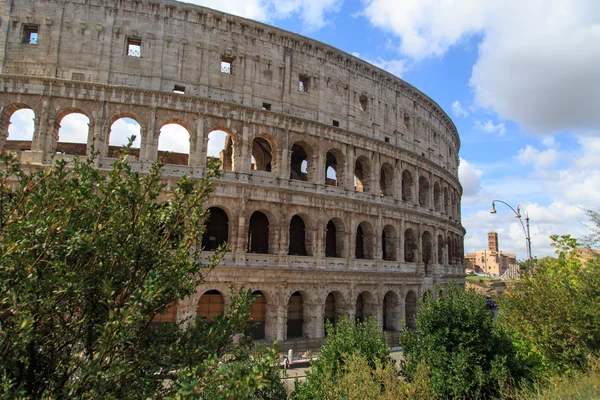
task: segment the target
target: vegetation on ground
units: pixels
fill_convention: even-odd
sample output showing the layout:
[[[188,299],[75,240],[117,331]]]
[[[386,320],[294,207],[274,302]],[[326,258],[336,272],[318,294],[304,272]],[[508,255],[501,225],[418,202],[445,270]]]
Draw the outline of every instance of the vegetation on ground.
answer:
[[[204,179],[183,178],[167,187],[161,176],[162,162],[154,163],[147,174],[139,175],[127,161],[127,149],[109,172],[95,169],[93,159],[75,160],[72,166],[58,160],[52,168],[37,172],[22,169],[14,156],[0,154],[0,273],[0,398],[62,399],[109,398],[145,399],[150,398],[282,398],[274,351],[258,352],[248,342],[231,348],[232,338],[246,327],[252,298],[251,292],[233,293],[227,318],[220,316],[208,321],[199,319],[156,325],[151,322],[178,299],[184,299],[195,293],[207,272],[217,264],[227,249],[222,246],[204,266],[199,260],[206,213],[201,205],[212,190],[211,179],[219,176],[218,165],[209,165]],[[226,353],[228,361],[220,362]]]

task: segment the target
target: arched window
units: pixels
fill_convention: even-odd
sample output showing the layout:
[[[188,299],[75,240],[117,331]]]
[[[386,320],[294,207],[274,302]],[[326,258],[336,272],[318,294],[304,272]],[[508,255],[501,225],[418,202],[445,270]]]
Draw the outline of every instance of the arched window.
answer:
[[[362,221],[357,228],[356,236],[355,257],[357,259],[374,259],[373,234],[373,230],[371,226],[368,222]]]
[[[338,257],[337,246],[337,232],[336,227],[332,220],[330,220],[327,225],[326,230],[326,257]]]
[[[394,196],[394,171],[392,166],[388,163],[384,163],[381,167],[380,174],[380,196]]]
[[[167,164],[184,165],[189,165],[190,143],[190,135],[187,129],[180,125],[175,123],[169,123],[162,127],[159,134],[158,145],[158,154],[159,158],[163,157],[167,151],[169,154],[166,160]]]
[[[287,339],[293,338],[304,337],[304,319],[303,296],[298,292],[294,292],[290,297],[288,302],[287,313]]]
[[[425,265],[425,273],[427,274],[431,273],[430,265],[433,263],[432,256],[433,246],[431,233],[425,231],[422,235],[422,261]]]
[[[404,170],[402,174],[402,200],[405,201],[410,202],[408,201],[413,201],[412,196],[412,191],[413,181],[411,173],[407,170]]]
[[[419,205],[422,207],[429,207],[429,182],[426,177],[421,176],[420,178],[419,176]]]
[[[326,154],[326,166],[325,164],[326,173],[325,184],[332,186],[340,186],[340,181],[338,175],[339,168],[337,158],[332,152],[328,151]]]
[[[300,216],[296,215],[292,217],[290,222],[289,235],[290,235],[289,250],[289,255],[296,255],[305,256],[307,255],[306,246],[305,228],[305,224],[303,220]]]
[[[135,139],[130,150],[130,155],[136,157],[140,157],[141,135],[141,126],[136,120],[125,117],[117,119],[111,124],[109,138],[109,142],[108,157],[116,158],[124,145],[128,144],[129,140],[134,135]]]
[[[355,314],[355,318],[357,322],[363,322],[366,318],[370,317],[375,316],[376,311],[374,306],[375,302],[373,297],[371,293],[367,291],[362,291],[358,296],[356,302]]]
[[[298,144],[294,144],[291,149],[292,153],[291,155],[290,174],[290,179],[297,180],[308,181],[308,155],[306,151],[302,146]]]
[[[382,259],[385,261],[396,261],[396,233],[394,227],[391,225],[386,225],[382,232],[382,238],[381,242],[382,250]]]
[[[335,297],[333,293],[329,293],[326,299],[324,311],[324,326],[328,322],[335,326],[337,319],[336,304]]]
[[[221,245],[227,242],[228,238],[228,217],[223,209],[216,207],[212,207],[207,210],[209,215],[206,221],[204,234],[202,240],[202,246],[205,251],[214,251]]]
[[[404,237],[404,262],[415,262],[416,258],[415,254],[417,249],[417,244],[415,235],[413,229],[410,228],[405,230]]]
[[[58,130],[58,141],[56,150],[58,154],[67,154],[85,156],[87,152],[87,147],[89,132],[89,125],[90,121],[88,117],[81,113],[74,112],[65,115],[60,121],[60,124]]]
[[[30,142],[28,143],[23,143],[23,147],[19,146],[14,150],[31,150],[31,141],[32,143],[35,129],[35,112],[29,108],[18,108],[18,106],[12,105],[7,107],[7,113],[13,110],[9,109],[16,109],[10,116],[10,121],[8,131],[0,133],[0,135],[7,134],[7,141],[19,142]]]
[[[253,253],[269,254],[269,222],[267,216],[261,212],[257,211],[251,215],[249,226],[248,241],[248,252]]]
[[[266,299],[262,292],[258,291],[254,291],[253,295],[255,299],[251,307],[250,314],[250,318],[249,325],[245,332],[249,336],[256,340],[262,339],[265,337],[266,315]]]
[[[365,258],[364,245],[364,233],[362,227],[359,225],[357,229],[356,236],[355,257],[357,259],[363,259]]]
[[[207,158],[213,159],[217,159],[221,161],[221,165],[220,169],[228,171],[232,171],[234,166],[234,144],[232,136],[226,132],[221,130],[214,130],[208,134],[207,153]]]
[[[392,291],[388,291],[384,296],[383,313],[383,329],[387,331],[400,331],[400,318],[398,308],[399,303],[397,294]]]
[[[438,182],[437,181],[434,185],[434,207],[436,211],[441,212],[441,193],[440,186]]]
[[[364,301],[362,293],[360,294],[359,294],[356,302],[355,313],[355,320],[358,322],[363,322],[365,317],[364,308]]]
[[[361,192],[369,192],[369,185],[368,178],[370,173],[368,160],[362,156],[357,159],[355,163],[354,174],[354,180],[355,190]]]
[[[405,301],[405,315],[406,325],[408,329],[416,329],[416,323],[417,301],[417,297],[414,291],[412,290],[407,293]]]
[[[252,160],[251,169],[253,170],[270,172],[272,171],[273,155],[271,146],[268,141],[263,138],[258,137],[253,140],[252,147]]]
[[[208,322],[224,312],[224,299],[220,292],[216,290],[210,290],[203,294],[200,298],[197,309],[197,317],[199,317]]]

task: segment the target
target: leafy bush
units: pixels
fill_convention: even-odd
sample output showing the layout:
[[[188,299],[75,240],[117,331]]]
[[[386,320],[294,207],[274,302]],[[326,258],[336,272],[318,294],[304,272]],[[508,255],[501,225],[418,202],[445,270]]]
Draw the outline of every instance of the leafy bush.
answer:
[[[493,316],[485,307],[486,299],[473,290],[465,290],[460,287],[451,287],[447,293],[435,299],[429,299],[421,304],[417,316],[417,332],[407,331],[402,334],[400,339],[405,355],[402,372],[409,380],[414,380],[420,364],[425,363],[429,372],[429,388],[434,398],[490,398],[499,393],[503,386],[521,378],[524,372],[516,361],[513,348],[505,333],[495,326]]]

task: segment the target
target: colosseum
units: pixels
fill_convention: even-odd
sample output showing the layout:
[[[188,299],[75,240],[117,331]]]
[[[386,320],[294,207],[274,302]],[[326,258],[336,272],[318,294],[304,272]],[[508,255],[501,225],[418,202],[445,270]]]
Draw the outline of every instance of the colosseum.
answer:
[[[258,296],[252,310],[252,336],[257,339],[324,338],[324,323],[345,315],[359,319],[374,315],[384,331],[399,331],[405,325],[412,328],[419,297],[439,286],[464,282],[463,235],[460,214],[462,189],[458,179],[459,136],[451,119],[432,99],[409,84],[387,72],[321,42],[254,21],[194,5],[167,0],[2,0],[0,67],[0,148],[18,153],[22,163],[41,169],[57,160],[85,156],[95,146],[98,168],[110,168],[118,148],[115,125],[122,120],[139,125],[141,140],[134,145],[132,165],[143,173],[163,153],[172,124],[184,132],[184,150],[170,153],[164,175],[169,182],[184,174],[202,178],[212,137],[223,137],[219,154],[225,176],[215,183],[215,192],[207,205],[211,212],[204,241],[206,256],[224,241],[232,248],[220,265],[211,272],[195,296],[181,301],[162,318],[175,321],[195,315],[209,317],[227,310],[231,288],[251,288]],[[61,124],[74,113],[88,120],[87,134],[77,143],[61,135]],[[21,110],[31,110],[33,129],[28,138],[17,137],[10,128],[12,115]]]

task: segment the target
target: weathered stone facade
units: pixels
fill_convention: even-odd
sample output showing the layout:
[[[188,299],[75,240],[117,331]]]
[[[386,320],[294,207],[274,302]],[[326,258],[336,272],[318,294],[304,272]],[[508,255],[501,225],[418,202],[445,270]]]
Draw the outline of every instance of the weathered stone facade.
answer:
[[[256,314],[267,339],[285,339],[289,336],[323,337],[325,320],[341,315],[376,316],[385,330],[399,330],[403,317],[412,325],[418,297],[438,284],[464,283],[463,250],[464,230],[460,223],[461,187],[458,180],[459,136],[451,120],[435,102],[409,84],[365,62],[322,43],[277,28],[194,5],[172,1],[122,0],[0,0],[2,8],[0,38],[0,147],[18,151],[23,162],[40,169],[49,164],[52,157],[71,160],[74,154],[89,153],[92,143],[99,152],[98,167],[107,169],[114,159],[109,143],[112,123],[122,117],[132,118],[141,125],[141,145],[132,164],[143,173],[158,156],[158,137],[164,124],[177,123],[189,132],[190,154],[174,154],[164,172],[167,180],[185,174],[202,178],[206,161],[208,134],[218,129],[228,133],[228,148],[223,153],[225,173],[207,207],[223,211],[214,241],[224,234],[232,250],[196,295],[176,305],[177,318],[196,315],[201,298],[209,292],[218,303],[202,310],[227,310],[229,286],[253,288],[264,296],[264,308]],[[74,112],[86,115],[90,121],[87,146],[58,142],[61,119]],[[35,129],[31,142],[16,142],[7,137],[11,114],[26,107],[35,112]],[[326,171],[330,166],[335,172],[335,180]]]

